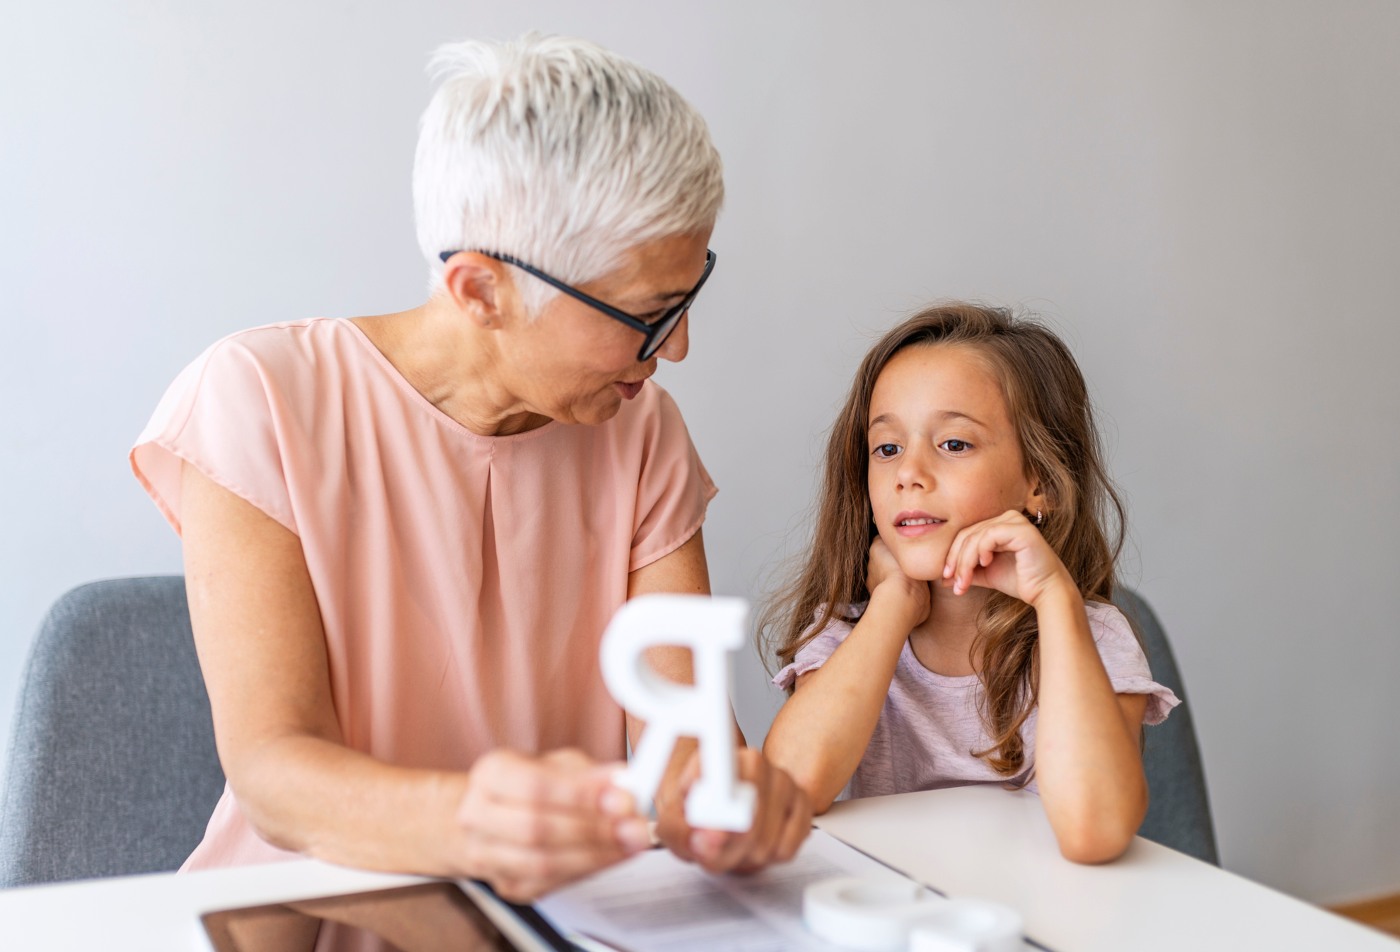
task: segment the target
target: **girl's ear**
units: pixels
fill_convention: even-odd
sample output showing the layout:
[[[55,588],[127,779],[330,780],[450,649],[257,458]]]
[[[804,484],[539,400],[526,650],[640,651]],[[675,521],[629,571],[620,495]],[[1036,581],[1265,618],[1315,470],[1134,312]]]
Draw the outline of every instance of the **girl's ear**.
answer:
[[[1047,513],[1050,509],[1050,501],[1047,494],[1043,490],[1044,482],[1037,478],[1031,481],[1030,486],[1023,509],[1033,515],[1038,511]]]

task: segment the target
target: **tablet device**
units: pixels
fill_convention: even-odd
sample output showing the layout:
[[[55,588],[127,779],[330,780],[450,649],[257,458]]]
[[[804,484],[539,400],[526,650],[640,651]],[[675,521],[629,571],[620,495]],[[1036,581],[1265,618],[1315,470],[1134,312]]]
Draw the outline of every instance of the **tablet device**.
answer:
[[[200,916],[214,952],[397,952],[574,952],[575,948],[532,908],[502,901],[485,883],[437,881],[399,887],[208,912]]]

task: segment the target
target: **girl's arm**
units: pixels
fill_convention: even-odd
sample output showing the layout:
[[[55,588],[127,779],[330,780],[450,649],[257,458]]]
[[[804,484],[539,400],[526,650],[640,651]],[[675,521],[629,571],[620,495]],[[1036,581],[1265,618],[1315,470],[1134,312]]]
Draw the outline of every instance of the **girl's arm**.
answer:
[[[486,753],[466,773],[396,767],[346,747],[335,715],[322,624],[299,539],[275,520],[186,464],[182,479],[182,526],[187,584],[195,641],[211,704],[218,752],[232,791],[255,830],[271,844],[343,865],[488,880],[509,898],[528,899],[647,846],[649,838],[644,820],[635,814],[630,797],[610,786],[611,770],[574,751],[532,756],[505,751]]]
[[[1022,513],[1011,511],[961,531],[951,546],[945,576],[959,595],[973,585],[997,589],[1024,601],[1035,609],[1039,631],[1038,715],[1035,760],[1040,796],[1064,857],[1080,863],[1108,862],[1124,853],[1147,813],[1148,794],[1138,739],[1147,697],[1115,694],[1090,631],[1083,599],[1063,563]]]
[[[1063,855],[1076,862],[1097,863],[1116,859],[1128,846],[1146,814],[1148,794],[1138,741],[1147,697],[1141,694],[1115,694],[1093,639],[1082,598],[1072,585],[1045,594],[1035,603],[1040,641],[1040,675],[1035,763],[1040,794]]]
[[[904,577],[882,540],[876,539],[871,548],[869,577],[871,596],[866,610],[849,635],[820,668],[798,677],[795,690],[774,719],[763,748],[772,762],[788,771],[811,799],[815,814],[824,813],[849,781],[866,750],[886,698],[900,653],[912,629],[924,620],[929,610],[929,584]]]

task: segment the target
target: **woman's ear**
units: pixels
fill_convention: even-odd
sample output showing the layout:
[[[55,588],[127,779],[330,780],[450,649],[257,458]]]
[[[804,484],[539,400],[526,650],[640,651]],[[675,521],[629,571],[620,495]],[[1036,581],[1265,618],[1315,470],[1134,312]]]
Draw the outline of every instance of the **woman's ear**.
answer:
[[[501,262],[475,252],[458,252],[444,264],[443,285],[452,301],[461,312],[483,329],[492,329],[502,325],[502,302],[511,290],[510,281]]]

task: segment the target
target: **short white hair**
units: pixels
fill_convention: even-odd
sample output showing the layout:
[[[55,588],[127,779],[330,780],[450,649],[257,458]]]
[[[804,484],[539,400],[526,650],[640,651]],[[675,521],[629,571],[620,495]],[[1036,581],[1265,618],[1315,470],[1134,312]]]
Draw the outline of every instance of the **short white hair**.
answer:
[[[413,182],[418,242],[430,266],[431,289],[440,287],[443,251],[480,250],[512,255],[570,284],[587,283],[614,269],[627,249],[648,240],[691,233],[713,225],[723,200],[722,165],[703,118],[672,87],[655,74],[588,41],[531,34],[506,43],[467,41],[442,46],[429,65],[441,81],[421,119]],[[525,308],[533,314],[557,292],[543,282],[529,277],[517,283]]]

